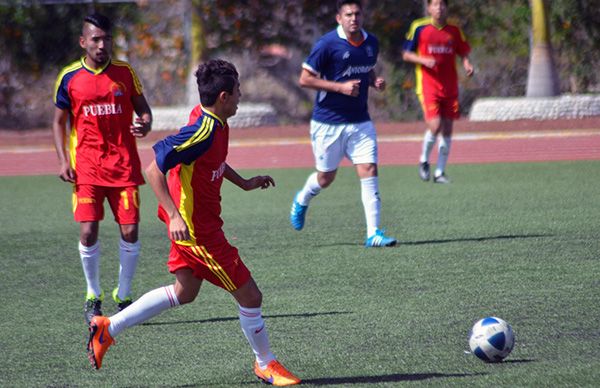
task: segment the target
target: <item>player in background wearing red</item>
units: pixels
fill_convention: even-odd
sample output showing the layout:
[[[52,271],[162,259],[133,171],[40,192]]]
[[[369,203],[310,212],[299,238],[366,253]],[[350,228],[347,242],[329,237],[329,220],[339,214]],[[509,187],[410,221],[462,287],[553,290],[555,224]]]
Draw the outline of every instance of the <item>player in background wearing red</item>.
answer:
[[[279,386],[298,384],[300,380],[279,363],[271,351],[267,332],[261,309],[263,295],[240,257],[237,249],[229,244],[222,229],[221,208],[221,186],[224,178],[246,191],[274,186],[276,182],[269,176],[260,176],[244,179],[226,163],[229,140],[229,130],[227,119],[235,115],[241,95],[237,70],[227,61],[211,60],[198,66],[196,74],[201,103],[192,113],[189,124],[177,133],[154,144],[155,158],[146,170],[147,178],[157,197],[159,204],[159,218],[166,223],[171,244],[168,267],[175,276],[175,283],[146,293],[126,309],[109,318],[98,316],[92,320],[88,345],[88,356],[93,366],[99,370],[106,351],[114,342],[113,338],[125,329],[143,322],[171,308],[192,302],[197,296],[204,279],[229,292],[237,302],[241,327],[255,355],[254,372],[262,381]]]
[[[100,261],[99,222],[104,218],[104,199],[108,201],[120,230],[119,256],[120,262],[118,285],[111,294],[120,311],[132,303],[131,284],[136,270],[140,248],[138,239],[139,209],[139,195],[138,186],[144,183],[135,138],[145,137],[151,129],[152,114],[142,90],[142,86],[135,72],[128,63],[112,58],[112,28],[110,20],[103,15],[96,13],[85,17],[79,42],[86,55],[63,69],[57,78],[54,96],[55,111],[53,121],[54,141],[60,164],[59,178],[73,185],[73,206],[74,218],[80,225],[79,251],[87,286],[86,302],[84,308],[85,319],[88,325],[94,315],[102,315],[101,307],[104,296],[100,283]],[[138,116],[132,125],[134,111]]]
[[[456,55],[460,56],[467,76],[472,76],[474,69],[469,59],[470,47],[461,29],[454,25],[447,22],[448,14],[448,0],[428,0],[427,9],[430,17],[419,19],[412,23],[403,46],[403,60],[416,64],[416,93],[421,103],[427,127],[425,134],[419,166],[419,176],[424,181],[428,181],[430,177],[430,169],[429,158],[437,137],[441,134],[438,145],[438,159],[433,179],[434,183],[450,183],[445,170],[450,151],[453,126],[453,121],[460,117],[458,97],[458,80],[456,68]]]

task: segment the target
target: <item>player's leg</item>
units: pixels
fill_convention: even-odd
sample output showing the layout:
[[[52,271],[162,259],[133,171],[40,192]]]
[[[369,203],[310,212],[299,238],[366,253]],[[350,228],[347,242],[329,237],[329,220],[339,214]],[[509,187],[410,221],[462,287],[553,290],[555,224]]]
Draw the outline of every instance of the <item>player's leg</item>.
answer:
[[[446,176],[445,171],[450,152],[451,145],[453,124],[453,120],[448,118],[442,118],[441,130],[442,134],[439,141],[438,148],[438,160],[436,165],[436,169],[434,175],[434,183],[449,183],[450,181],[448,177]]]
[[[310,201],[320,193],[322,189],[326,188],[335,180],[337,169],[344,155],[343,150],[344,146],[340,135],[342,130],[342,126],[337,126],[311,121],[311,141],[316,164],[316,171],[309,176],[301,190],[294,197],[290,212],[290,222],[293,228],[300,231],[304,226],[306,215]]]
[[[436,170],[434,174],[434,183],[450,183],[450,181],[445,173],[446,167],[450,152],[453,127],[453,121],[460,117],[458,97],[441,100],[441,118],[440,129],[441,137],[438,146],[438,161],[436,166]]]
[[[114,338],[125,329],[142,323],[158,315],[168,309],[193,301],[199,292],[202,280],[194,277],[192,269],[182,268],[175,272],[176,280],[175,284],[155,289],[144,294],[127,308],[110,317],[99,316],[93,318],[89,328],[90,332],[87,347],[88,358],[93,367],[97,369],[101,368],[103,358],[109,348],[114,342]]]
[[[424,181],[429,181],[430,177],[430,156],[440,130],[441,121],[440,116],[440,106],[438,102],[434,97],[421,95],[419,98],[421,102],[426,125],[426,129],[422,145],[422,148],[419,160],[419,176]]]
[[[371,121],[354,125],[346,131],[347,138],[346,143],[346,154],[355,166],[361,185],[361,196],[367,229],[365,247],[388,246],[392,246],[396,244],[396,239],[386,236],[380,226],[381,201],[379,189],[377,146],[377,142],[376,131]]]
[[[119,242],[119,279],[118,286],[113,290],[112,295],[113,299],[117,304],[119,311],[124,309],[132,303],[131,286],[137,267],[141,246],[138,238],[139,232],[139,192],[136,186],[121,188],[111,188],[107,194],[107,198],[113,212],[116,221],[119,225],[120,233],[121,238]]]
[[[100,256],[101,254],[100,243],[98,239],[99,231],[99,221],[103,219],[103,203],[105,195],[103,188],[97,186],[85,185],[75,185],[73,193],[73,209],[75,221],[79,222],[80,228],[80,232],[78,248],[87,287],[85,304],[84,305],[84,315],[86,324],[89,324],[93,316],[98,315],[102,315],[102,303],[104,296],[100,283]]]
[[[262,314],[261,306],[262,302],[262,294],[252,277],[246,283],[231,293],[238,303],[239,309],[239,317],[242,330],[248,341],[255,355],[256,359],[254,369],[256,376],[261,380],[277,386],[282,386],[298,384],[300,380],[285,368],[281,363],[277,361],[271,351],[267,329]]]

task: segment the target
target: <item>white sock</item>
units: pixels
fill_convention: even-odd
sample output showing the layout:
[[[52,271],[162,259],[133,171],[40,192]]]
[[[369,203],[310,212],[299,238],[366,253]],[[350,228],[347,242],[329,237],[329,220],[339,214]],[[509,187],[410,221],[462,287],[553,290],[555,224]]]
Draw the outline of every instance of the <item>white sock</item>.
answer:
[[[297,196],[296,199],[300,205],[304,206],[308,206],[310,200],[320,193],[322,189],[318,182],[317,174],[319,173],[315,172],[309,176],[304,186]]]
[[[274,355],[271,353],[268,335],[264,320],[261,313],[261,308],[246,308],[239,305],[239,316],[241,327],[254,353],[259,366],[263,369],[267,367],[268,363],[275,359]]]
[[[430,155],[432,150],[435,143],[436,137],[430,130],[426,130],[422,147],[422,152],[420,158],[420,163],[424,163],[429,161]]]
[[[87,296],[93,295],[97,298],[101,297],[100,276],[100,241],[98,240],[93,246],[89,247],[85,246],[79,241],[79,251],[83,269],[87,284]]]
[[[169,286],[161,287],[148,292],[141,297],[125,309],[110,317],[109,333],[113,338],[125,329],[143,322],[159,314],[165,310],[180,305],[175,292],[174,284]]]
[[[137,267],[138,259],[140,252],[140,244],[139,240],[134,243],[127,242],[121,239],[119,245],[120,261],[119,278],[118,291],[117,295],[119,299],[124,300],[131,295],[131,284]]]
[[[451,138],[446,136],[442,136],[439,142],[438,153],[438,160],[436,166],[436,170],[434,176],[437,177],[443,175],[448,159],[450,151],[451,143]]]
[[[380,218],[381,199],[380,198],[378,186],[378,176],[360,179],[361,187],[361,197],[364,209],[365,217],[367,228],[367,237],[371,236],[375,233],[379,226]]]

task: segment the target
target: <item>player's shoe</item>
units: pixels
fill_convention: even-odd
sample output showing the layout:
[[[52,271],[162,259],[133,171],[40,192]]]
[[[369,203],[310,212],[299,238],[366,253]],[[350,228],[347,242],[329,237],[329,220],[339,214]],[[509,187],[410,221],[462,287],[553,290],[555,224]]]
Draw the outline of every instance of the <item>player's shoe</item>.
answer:
[[[254,370],[256,377],[264,383],[269,384],[276,386],[285,386],[298,384],[302,381],[290,372],[280,363],[276,360],[272,360],[267,366],[264,370],[260,368],[258,362],[255,362]]]
[[[87,294],[84,306],[84,315],[86,323],[89,326],[94,316],[101,316],[103,315],[101,310],[102,306],[102,302],[104,298],[104,293],[103,291],[99,298],[92,294]]]
[[[130,296],[122,300],[118,297],[118,287],[113,290],[112,295],[113,300],[117,303],[118,310],[119,312],[126,308],[134,302]]]
[[[111,337],[108,329],[110,324],[109,318],[102,316],[97,316],[93,318],[89,328],[90,333],[87,345],[87,356],[92,366],[96,369],[100,369],[102,364],[102,360],[109,347],[114,344],[114,339]]]
[[[397,240],[391,237],[385,235],[383,230],[378,229],[374,234],[366,239],[364,243],[365,247],[388,247],[396,245]]]
[[[419,177],[424,181],[429,181],[430,179],[430,166],[428,162],[421,162],[423,163],[419,163]]]
[[[449,184],[451,182],[449,178],[444,174],[438,176],[434,176],[433,181],[435,183],[445,184]]]
[[[297,193],[293,201],[291,208],[290,215],[290,222],[292,226],[295,230],[301,230],[304,226],[306,213],[309,206],[304,206],[299,203],[296,199],[298,195]]]

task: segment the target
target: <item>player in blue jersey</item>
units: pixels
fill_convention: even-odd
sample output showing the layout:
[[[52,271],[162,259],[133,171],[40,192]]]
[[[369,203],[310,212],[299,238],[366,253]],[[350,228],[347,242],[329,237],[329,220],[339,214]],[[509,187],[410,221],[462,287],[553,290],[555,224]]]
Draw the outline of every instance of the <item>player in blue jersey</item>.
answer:
[[[299,81],[302,87],[318,90],[310,125],[311,142],[316,163],[316,171],[309,176],[304,186],[296,195],[293,201],[290,214],[290,221],[293,228],[299,230],[303,229],[309,202],[334,181],[338,167],[344,156],[354,163],[361,185],[361,196],[364,209],[367,228],[365,247],[394,246],[397,240],[386,235],[379,227],[381,203],[378,184],[376,132],[368,111],[368,91],[370,86],[382,92],[386,85],[384,79],[375,75],[374,68],[376,64],[379,50],[378,39],[362,29],[363,13],[361,1],[355,0],[338,0],[336,19],[338,27],[319,38],[303,65]]]

